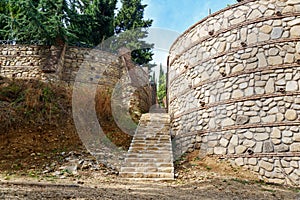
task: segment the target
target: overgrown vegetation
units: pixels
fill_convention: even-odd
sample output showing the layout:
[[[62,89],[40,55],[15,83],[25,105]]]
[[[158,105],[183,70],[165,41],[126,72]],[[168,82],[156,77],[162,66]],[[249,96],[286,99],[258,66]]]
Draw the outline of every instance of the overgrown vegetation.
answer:
[[[4,133],[9,130],[15,129],[29,125],[35,126],[47,124],[52,125],[59,125],[66,122],[66,120],[71,120],[71,89],[55,84],[49,84],[43,83],[37,80],[12,80],[0,77],[0,105],[1,109],[0,116],[0,133]]]

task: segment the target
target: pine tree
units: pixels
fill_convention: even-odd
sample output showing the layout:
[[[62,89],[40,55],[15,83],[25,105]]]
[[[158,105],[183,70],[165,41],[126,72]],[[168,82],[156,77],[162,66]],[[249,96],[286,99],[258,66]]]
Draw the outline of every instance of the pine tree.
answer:
[[[1,36],[5,39],[13,40],[17,40],[20,42],[25,42],[33,40],[38,40],[44,43],[54,43],[58,40],[64,40],[68,34],[65,27],[68,23],[68,15],[69,11],[68,4],[68,0],[20,0],[17,1],[13,0],[6,0],[6,5],[5,11],[1,11]]]
[[[152,60],[153,53],[151,52],[151,48],[153,48],[153,45],[147,44],[141,39],[146,38],[147,34],[145,29],[151,27],[153,20],[144,20],[144,10],[147,5],[143,5],[140,0],[121,0],[122,6],[115,19],[115,34],[123,33],[128,30],[134,30],[134,31],[124,35],[124,38],[121,39],[127,48],[132,49],[137,49],[132,51],[131,55],[133,61],[140,65],[148,63]],[[121,34],[120,38],[122,37],[122,34]]]
[[[69,7],[68,0],[40,0],[39,4],[39,8],[41,16],[41,23],[46,29],[47,36],[45,36],[45,38],[49,43],[54,44],[59,44],[67,40],[68,36],[69,38],[74,37],[70,32],[69,33],[66,27],[70,24],[69,17],[70,11]]]
[[[116,8],[116,6],[117,0],[94,0],[93,2],[88,9],[87,12],[90,15],[92,23],[91,24],[90,42],[95,45],[97,45],[107,38],[113,35],[114,33],[114,12]]]
[[[8,13],[8,2],[7,0],[3,0],[1,1],[0,2],[0,40],[2,40],[6,39],[6,38],[5,34],[6,36],[5,27],[7,26],[8,18],[7,19]]]

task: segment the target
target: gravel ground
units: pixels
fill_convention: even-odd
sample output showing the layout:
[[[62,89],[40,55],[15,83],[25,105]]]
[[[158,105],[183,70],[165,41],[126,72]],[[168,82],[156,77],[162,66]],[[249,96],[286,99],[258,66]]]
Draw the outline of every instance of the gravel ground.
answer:
[[[232,200],[247,199],[253,200],[264,199],[268,200],[276,199],[281,200],[285,199],[300,200],[300,188],[294,188],[281,185],[277,185],[269,184],[259,179],[257,175],[252,173],[247,169],[231,165],[229,161],[219,159],[212,157],[201,159],[197,158],[198,152],[194,152],[181,159],[176,165],[176,169],[175,173],[176,179],[172,181],[138,181],[121,179],[114,171],[99,165],[87,155],[72,152],[67,154],[64,159],[53,167],[46,170],[42,169],[41,171],[34,169],[27,171],[18,170],[10,171],[0,171],[0,200],[5,199],[30,199],[38,200],[49,199],[119,199],[177,199],[191,200],[200,199],[228,199]],[[73,167],[74,161],[87,164],[76,165]]]
[[[271,185],[261,182],[244,180],[230,177],[214,176],[211,174],[209,178],[201,180],[197,179],[187,180],[181,179],[177,179],[173,181],[164,182],[142,181],[133,181],[121,179],[116,176],[101,176],[104,174],[92,173],[89,177],[73,178],[69,178],[61,180],[47,181],[42,179],[38,181],[36,179],[20,177],[13,180],[7,181],[0,178],[0,199],[35,199],[37,200],[46,199],[132,199],[202,199],[251,199],[255,200],[260,199],[276,199],[280,200],[285,199],[300,199],[300,194],[296,188],[290,188],[283,186]]]

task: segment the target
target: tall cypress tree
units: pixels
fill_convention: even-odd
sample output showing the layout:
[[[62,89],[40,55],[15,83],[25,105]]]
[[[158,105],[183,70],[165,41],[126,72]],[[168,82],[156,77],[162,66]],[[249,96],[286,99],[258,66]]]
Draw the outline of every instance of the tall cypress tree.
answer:
[[[160,70],[159,79],[158,83],[159,82],[157,94],[160,105],[161,104],[163,103],[163,100],[166,95],[166,75],[163,70],[162,68],[162,64],[160,64]]]
[[[133,61],[140,65],[148,63],[152,60],[153,53],[151,52],[151,48],[153,48],[153,45],[147,44],[141,40],[146,37],[147,33],[145,29],[151,27],[153,20],[147,19],[146,21],[144,18],[144,10],[147,5],[143,5],[140,0],[121,0],[122,6],[115,19],[115,33],[119,34],[124,32],[128,30],[134,30],[133,32],[125,36],[128,41],[123,42],[128,48],[133,49],[138,49],[131,52],[131,54]],[[136,30],[140,28],[142,30]]]

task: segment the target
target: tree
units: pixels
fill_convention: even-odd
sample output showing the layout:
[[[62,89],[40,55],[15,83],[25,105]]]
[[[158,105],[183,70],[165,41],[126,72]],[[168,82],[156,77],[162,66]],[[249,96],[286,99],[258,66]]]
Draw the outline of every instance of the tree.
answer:
[[[125,38],[120,40],[124,40],[124,44],[130,49],[137,49],[132,51],[131,55],[133,61],[140,65],[148,63],[152,60],[153,53],[151,52],[151,48],[153,48],[153,45],[147,44],[141,39],[146,38],[147,34],[145,29],[151,27],[153,20],[147,19],[149,20],[144,20],[144,10],[147,5],[143,5],[140,0],[121,0],[122,6],[115,19],[115,33],[118,34],[123,33],[128,30],[135,30],[129,34],[125,34]]]
[[[8,2],[7,0],[4,0],[0,1],[0,40],[4,40],[5,39],[5,35],[6,35],[4,30],[7,25],[8,8]]]
[[[95,45],[97,45],[107,38],[113,35],[114,35],[114,12],[116,8],[116,6],[117,0],[94,0],[90,7],[88,11],[91,16],[92,17],[93,23],[91,27],[91,43]]]
[[[156,77],[155,71],[154,71],[151,77],[151,81],[155,83],[157,82]]]
[[[160,71],[158,85],[158,90],[157,92],[158,100],[161,105],[163,104],[163,100],[166,96],[166,75],[163,70],[162,68],[162,64],[160,64]]]
[[[38,27],[37,23],[39,22],[39,17],[38,12],[36,9],[36,4],[31,0],[27,1],[27,0],[12,1],[14,0],[7,0],[2,2],[1,3],[1,9],[0,13],[1,23],[1,35],[3,39],[16,40],[25,40],[29,38],[34,39],[39,32],[42,27]]]
[[[69,40],[71,44],[81,43],[86,44],[91,46],[95,46],[99,44],[107,38],[112,36],[114,33],[114,28],[113,24],[114,20],[114,13],[116,6],[117,0],[95,0],[91,1],[85,0],[81,2],[72,2],[71,4],[74,8],[71,9],[74,17],[70,19],[70,24],[68,27],[69,31],[76,36],[73,40]]]
[[[72,13],[71,9],[70,9],[68,0],[40,0],[39,5],[39,9],[41,16],[41,24],[46,28],[45,33],[48,34],[43,37],[50,43],[53,44],[60,44],[75,36],[71,33],[69,32],[67,28],[70,24],[70,17]]]

